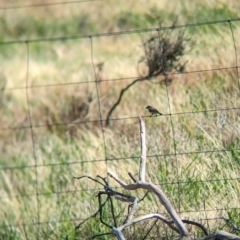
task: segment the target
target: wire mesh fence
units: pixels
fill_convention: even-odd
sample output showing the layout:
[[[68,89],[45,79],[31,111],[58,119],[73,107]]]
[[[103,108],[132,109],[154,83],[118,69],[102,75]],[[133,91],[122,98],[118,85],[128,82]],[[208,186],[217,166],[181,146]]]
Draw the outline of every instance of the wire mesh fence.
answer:
[[[238,216],[239,212],[238,198],[240,189],[239,144],[239,45],[238,37],[240,18],[173,26],[83,35],[7,41],[0,42],[3,59],[14,59],[13,53],[17,50],[18,57],[13,61],[2,61],[1,68],[7,78],[0,76],[1,91],[0,96],[2,117],[1,124],[1,157],[0,176],[1,192],[2,232],[26,236],[24,238],[54,236],[67,231],[63,238],[69,234],[69,226],[75,226],[88,217],[94,207],[94,196],[100,188],[97,184],[86,181],[76,181],[72,177],[81,175],[106,176],[108,171],[113,171],[126,177],[128,171],[136,173],[139,156],[138,129],[137,119],[139,115],[143,116],[147,129],[148,161],[147,171],[148,179],[162,188],[182,217],[194,218],[210,225],[212,221],[222,228],[227,224],[223,217]],[[146,66],[139,65],[143,50],[141,46],[142,39],[149,39],[150,35],[171,31],[175,37],[182,29],[195,41],[190,51],[182,58],[187,62],[186,69],[182,72],[164,72],[134,86],[122,97],[121,101],[109,119],[110,124],[106,126],[107,114],[119,96],[120,90],[146,74]],[[156,106],[163,115],[150,118],[144,107],[149,104]],[[144,211],[162,211],[153,198],[150,206],[144,206]],[[171,83],[164,82],[166,76],[172,79]],[[113,184],[114,188],[119,189],[119,185]]]

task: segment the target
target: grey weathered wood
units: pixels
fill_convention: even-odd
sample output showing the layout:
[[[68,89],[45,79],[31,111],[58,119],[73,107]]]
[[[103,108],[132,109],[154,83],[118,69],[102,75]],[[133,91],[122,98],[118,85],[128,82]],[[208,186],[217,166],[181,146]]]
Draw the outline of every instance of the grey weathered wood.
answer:
[[[168,220],[159,214],[148,214],[132,220],[133,214],[135,211],[137,204],[137,199],[135,202],[133,210],[130,214],[125,223],[117,228],[112,228],[112,233],[120,240],[125,240],[124,235],[123,237],[122,231],[126,228],[141,221],[147,220],[149,219],[156,218],[164,222],[171,228],[175,231],[179,232],[180,236],[179,240],[193,240],[189,234],[187,229],[183,222],[180,218],[175,210],[166,196],[162,191],[162,190],[152,183],[145,181],[146,163],[146,153],[145,130],[145,125],[140,116],[139,118],[140,132],[141,154],[139,168],[139,180],[135,180],[130,172],[129,174],[134,183],[130,184],[127,184],[120,179],[112,173],[108,173],[108,175],[121,185],[124,189],[128,190],[132,190],[143,189],[153,192],[158,198],[160,202],[165,208],[172,220]],[[240,240],[240,237],[223,231],[220,231],[215,234],[210,235],[198,240]],[[172,221],[176,224],[177,229],[172,225]]]
[[[200,239],[198,240],[240,240],[240,237],[236,235],[223,231],[220,231],[212,235],[210,235]]]
[[[113,227],[112,229],[112,233],[119,239],[117,240],[125,240],[124,236],[121,231],[122,230],[120,230],[117,228]]]
[[[128,184],[128,185],[121,180],[116,176],[110,173],[108,173],[108,175],[120,184],[124,189],[131,190],[135,190],[140,188],[145,189],[154,193],[158,198],[161,204],[164,206],[171,218],[173,220],[177,227],[181,236],[188,236],[188,231],[186,227],[178,215],[168,199],[165,195],[161,190],[160,188],[153,184],[148,182],[145,182],[145,174],[146,168],[145,170],[146,160],[146,153],[145,132],[145,125],[141,117],[139,117],[140,133],[141,150],[141,154],[139,172],[139,178],[140,180],[132,184]]]

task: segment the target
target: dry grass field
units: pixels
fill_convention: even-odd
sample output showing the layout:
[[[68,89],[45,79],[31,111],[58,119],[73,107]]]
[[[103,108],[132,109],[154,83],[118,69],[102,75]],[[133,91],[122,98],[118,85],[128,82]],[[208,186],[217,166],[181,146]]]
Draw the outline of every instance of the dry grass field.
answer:
[[[95,178],[97,174],[105,177],[108,171],[116,173],[124,180],[129,181],[128,172],[137,175],[140,150],[138,116],[142,116],[146,124],[148,156],[147,171],[147,180],[160,185],[183,219],[188,218],[201,222],[211,231],[218,229],[234,232],[230,225],[220,217],[224,216],[239,226],[240,164],[240,127],[239,94],[240,88],[238,71],[240,48],[240,23],[239,16],[240,2],[223,0],[219,1],[192,1],[124,0],[117,4],[114,0],[91,1],[49,5],[50,0],[38,1],[45,6],[30,6],[38,3],[30,0],[10,1],[2,0],[0,4],[0,170],[0,202],[1,222],[0,239],[88,239],[95,234],[108,231],[98,220],[90,220],[76,233],[75,226],[97,210],[97,200],[95,196],[101,186],[89,180],[74,180],[73,176],[89,175]],[[183,74],[168,73],[172,81],[166,86],[161,75],[135,84],[124,94],[121,102],[111,116],[110,124],[106,127],[105,122],[108,112],[117,100],[121,90],[137,78],[146,74],[147,68],[141,60],[144,55],[143,42],[157,33],[158,26],[169,27],[175,22],[176,28],[160,30],[173,40],[183,30],[187,39],[185,51],[179,61],[186,64]],[[164,211],[153,195],[148,197],[140,207],[138,214]],[[164,115],[150,118],[148,112],[144,108],[148,105],[155,106]],[[121,191],[118,185],[110,180],[112,186]],[[137,197],[143,196],[143,191],[137,191]],[[123,207],[116,204],[116,209],[123,211]],[[236,21],[221,21],[229,19]]]

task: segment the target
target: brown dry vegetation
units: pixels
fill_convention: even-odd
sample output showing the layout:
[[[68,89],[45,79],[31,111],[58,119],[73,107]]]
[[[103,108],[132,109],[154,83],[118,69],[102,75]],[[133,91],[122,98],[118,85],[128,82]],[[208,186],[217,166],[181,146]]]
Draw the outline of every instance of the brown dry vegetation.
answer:
[[[239,88],[236,69],[232,69],[171,75],[172,83],[167,87],[163,84],[158,84],[162,77],[135,84],[124,96],[120,104],[112,116],[111,126],[104,128],[104,136],[99,122],[101,110],[102,119],[106,118],[107,113],[116,100],[121,89],[131,83],[135,77],[139,77],[138,64],[143,55],[142,39],[149,39],[151,32],[92,37],[92,60],[91,53],[91,42],[89,38],[70,39],[55,41],[29,42],[29,56],[28,89],[26,89],[27,63],[27,47],[25,43],[0,45],[0,137],[0,181],[2,225],[15,225],[12,229],[3,227],[3,231],[13,234],[18,239],[25,239],[27,231],[31,239],[38,226],[30,224],[37,221],[37,211],[40,223],[52,221],[49,225],[41,224],[42,239],[54,229],[52,237],[57,239],[57,234],[70,235],[74,233],[74,224],[88,216],[94,208],[94,188],[100,187],[91,182],[75,182],[72,177],[84,174],[94,176],[98,174],[104,176],[109,169],[125,178],[130,170],[135,175],[139,153],[138,116],[149,116],[143,109],[149,104],[158,108],[164,115],[157,118],[144,118],[147,128],[148,162],[148,179],[155,183],[160,184],[175,205],[183,216],[198,220],[236,213],[232,208],[239,209],[239,200],[240,186],[238,177],[240,173],[239,158],[239,109]],[[225,19],[238,18],[240,3],[236,1],[184,1],[123,1],[119,4],[112,0],[94,2],[18,9],[0,10],[0,42],[72,36],[79,36],[111,32],[158,27],[159,23],[163,26],[170,26],[177,17],[177,25]],[[185,72],[236,66],[236,57],[229,22],[219,24],[198,26],[185,28],[185,33],[194,43],[182,58],[183,62],[187,61]],[[149,197],[150,204],[146,203],[140,213],[163,210],[154,198]],[[235,38],[237,54],[239,49],[240,22],[231,22]],[[210,229],[221,228],[225,223],[220,221],[208,222]],[[10,3],[18,5],[28,4],[32,2],[19,0]],[[9,1],[1,0],[1,6],[9,6]],[[229,110],[204,112],[207,110],[223,109]],[[39,209],[37,207],[36,191],[38,193]],[[192,154],[182,154],[175,157],[175,153],[188,153]],[[93,224],[97,232],[102,231]],[[174,35],[179,30],[173,29]],[[29,119],[28,108],[31,114]],[[99,81],[96,86],[95,79]]]

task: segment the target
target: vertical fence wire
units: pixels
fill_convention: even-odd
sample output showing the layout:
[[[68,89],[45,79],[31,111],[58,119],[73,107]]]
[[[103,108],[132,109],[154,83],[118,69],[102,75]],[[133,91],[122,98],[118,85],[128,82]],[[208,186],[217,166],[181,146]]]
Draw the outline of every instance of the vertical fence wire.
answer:
[[[239,68],[238,65],[238,57],[236,44],[234,34],[232,25],[232,21],[230,20],[228,20],[229,23],[229,27],[231,32],[233,43],[234,50],[235,54],[235,58],[236,70],[236,76],[238,83],[239,93],[240,91],[240,82],[238,68]]]
[[[99,118],[101,129],[102,138],[103,142],[103,146],[105,159],[106,169],[106,175],[108,171],[107,153],[106,142],[105,138],[104,125],[104,120],[102,116],[102,112],[100,98],[98,86],[99,84],[97,80],[97,76],[94,61],[93,45],[93,41],[92,36],[89,36],[90,40],[91,56],[92,66],[94,73],[95,80],[95,84],[97,96],[98,108],[99,114]]]
[[[36,152],[35,146],[34,133],[33,129],[31,113],[29,99],[29,64],[30,58],[29,43],[27,40],[26,43],[27,57],[26,76],[26,90],[27,106],[28,116],[30,124],[29,129],[30,127],[31,133],[32,148],[33,152],[34,160],[35,165],[34,165],[36,181],[35,179],[36,200],[37,202],[37,210],[36,208],[37,216],[37,226],[36,239],[39,239],[40,218],[40,206],[39,199],[38,180],[38,166]]]
[[[173,143],[174,154],[174,158],[176,162],[176,165],[179,166],[178,161],[176,146],[176,141],[174,128],[172,116],[171,102],[169,94],[168,83],[167,79],[168,77],[167,73],[164,66],[164,58],[163,45],[163,41],[160,34],[161,29],[159,29],[157,30],[161,52],[161,61],[163,72],[165,89],[166,89],[168,105],[169,115],[171,128]],[[180,188],[179,175],[179,171],[178,166],[176,170],[177,175],[177,179],[178,195],[178,212],[182,211],[181,210],[181,206]]]

